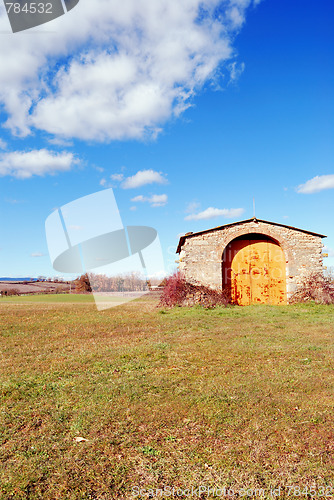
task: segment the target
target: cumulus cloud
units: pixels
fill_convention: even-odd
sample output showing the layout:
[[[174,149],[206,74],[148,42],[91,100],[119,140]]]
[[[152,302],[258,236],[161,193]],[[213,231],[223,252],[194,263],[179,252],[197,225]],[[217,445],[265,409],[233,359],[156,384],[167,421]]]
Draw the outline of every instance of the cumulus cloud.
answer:
[[[7,145],[5,141],[1,139],[0,140],[0,149],[4,150],[7,149]]]
[[[132,202],[146,202],[150,203],[152,207],[158,207],[166,205],[168,200],[168,196],[166,194],[156,195],[156,194],[149,197],[144,197],[143,195],[139,195],[131,199]]]
[[[149,170],[145,170],[139,171],[134,175],[125,179],[121,185],[123,189],[131,189],[141,187],[145,185],[154,183],[161,184],[167,184],[167,179],[160,173],[151,169]]]
[[[218,217],[231,218],[236,218],[240,216],[244,213],[244,208],[221,209],[210,207],[205,210],[196,214],[191,214],[185,217],[185,220],[203,220],[210,219]]]
[[[72,153],[64,152],[55,152],[44,149],[24,152],[25,151],[17,151],[0,154],[0,176],[11,176],[22,179],[30,178],[35,175],[38,176],[42,176],[70,170],[74,165],[79,163],[79,161]]]
[[[309,180],[305,184],[300,184],[297,188],[297,193],[310,194],[314,193],[329,189],[334,189],[334,174],[327,175],[317,176]]]
[[[258,0],[190,0],[175,1],[167,0],[125,0],[121,3],[110,0],[99,0],[98,4],[90,0],[80,0],[75,9],[45,25],[34,28],[34,37],[23,33],[11,34],[4,6],[0,2],[0,29],[2,33],[0,49],[0,101],[7,115],[6,125],[16,134],[26,136],[35,128],[61,138],[105,141],[156,136],[166,120],[183,112],[191,104],[194,94],[219,73],[225,62],[230,65],[234,57],[233,40],[245,21],[247,9],[257,4]]]
[[[31,257],[38,258],[43,257],[46,255],[40,252],[35,252],[31,254]]]

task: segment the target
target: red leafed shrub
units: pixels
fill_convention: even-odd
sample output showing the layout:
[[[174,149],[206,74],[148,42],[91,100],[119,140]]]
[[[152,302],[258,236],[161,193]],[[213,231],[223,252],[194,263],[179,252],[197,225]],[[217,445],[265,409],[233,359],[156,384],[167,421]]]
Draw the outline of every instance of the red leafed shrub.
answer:
[[[186,281],[183,275],[178,271],[173,274],[173,275],[166,279],[165,285],[162,292],[159,305],[167,307],[201,305],[207,308],[213,308],[218,305],[226,306],[229,302],[228,295],[223,292],[216,291],[204,286],[198,285],[194,285]]]
[[[189,286],[180,272],[176,272],[165,280],[164,286],[160,300],[161,305],[171,307],[182,304],[186,297]]]
[[[320,304],[334,304],[334,283],[333,278],[324,275],[320,273],[313,273],[307,277],[299,284],[298,288],[291,298],[289,303],[297,303],[310,301],[314,301]]]

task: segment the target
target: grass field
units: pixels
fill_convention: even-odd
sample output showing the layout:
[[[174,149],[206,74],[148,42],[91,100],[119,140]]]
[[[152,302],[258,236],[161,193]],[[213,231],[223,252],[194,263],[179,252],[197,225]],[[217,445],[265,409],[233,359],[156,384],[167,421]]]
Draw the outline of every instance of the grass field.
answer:
[[[303,305],[274,307],[266,306],[220,308],[205,310],[200,308],[163,310],[156,307],[156,299],[147,297],[98,313],[87,295],[62,304],[61,296],[7,298],[0,301],[1,345],[1,407],[0,432],[1,448],[0,499],[37,499],[68,500],[149,498],[149,488],[163,488],[165,496],[150,492],[153,498],[180,498],[273,498],[269,490],[275,489],[280,498],[334,498],[333,372],[334,306]],[[224,488],[215,494],[207,488]],[[167,488],[180,488],[175,494]],[[194,487],[193,496],[185,490]]]
[[[96,293],[95,295],[91,294],[35,294],[16,296],[0,297],[0,305],[13,304],[45,304],[49,303],[54,304],[61,304],[65,305],[70,304],[74,304],[78,305],[83,304],[95,304],[94,297],[101,309],[124,304],[134,299],[129,296],[130,295],[120,293],[120,294],[115,293],[111,295],[105,294],[100,294]]]
[[[92,294],[32,294],[28,295],[16,296],[0,297],[0,306],[8,304],[18,304],[16,305],[25,304],[67,304],[94,304],[94,299]]]

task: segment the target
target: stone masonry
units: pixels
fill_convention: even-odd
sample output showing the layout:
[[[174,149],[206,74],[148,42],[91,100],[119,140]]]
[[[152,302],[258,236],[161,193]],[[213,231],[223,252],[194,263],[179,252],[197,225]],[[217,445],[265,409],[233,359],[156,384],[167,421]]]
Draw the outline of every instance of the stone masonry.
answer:
[[[204,285],[219,291],[222,287],[222,257],[225,247],[234,239],[248,233],[254,233],[270,237],[278,243],[284,252],[286,267],[287,300],[294,293],[301,279],[311,273],[318,272],[323,272],[322,239],[326,236],[311,232],[255,218],[195,233],[188,233],[181,237],[177,251],[180,255],[179,260],[179,269],[190,283]]]

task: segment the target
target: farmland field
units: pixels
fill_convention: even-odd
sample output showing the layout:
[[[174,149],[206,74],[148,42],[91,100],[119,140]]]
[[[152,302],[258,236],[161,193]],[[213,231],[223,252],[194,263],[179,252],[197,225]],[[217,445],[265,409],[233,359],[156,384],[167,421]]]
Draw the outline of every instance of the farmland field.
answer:
[[[1,338],[0,499],[82,500],[148,498],[150,487],[152,498],[272,498],[271,489],[281,498],[334,497],[334,459],[333,362],[334,306],[315,305],[230,307],[207,310],[198,307],[192,308],[158,309],[156,297],[147,296],[119,307],[97,312],[90,296],[48,296],[2,298],[0,302],[0,332]]]

